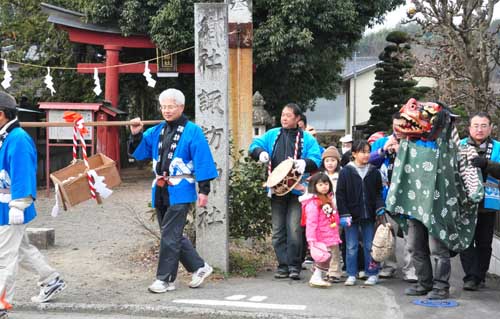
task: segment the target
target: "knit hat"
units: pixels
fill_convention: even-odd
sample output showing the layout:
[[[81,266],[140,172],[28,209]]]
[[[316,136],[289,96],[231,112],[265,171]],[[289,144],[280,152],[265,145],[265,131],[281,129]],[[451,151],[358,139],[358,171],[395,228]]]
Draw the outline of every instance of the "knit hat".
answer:
[[[16,110],[17,108],[16,102],[14,97],[4,92],[0,92],[0,109],[12,109]]]
[[[385,136],[385,133],[382,131],[378,131],[369,136],[368,141],[369,144],[371,144],[375,142],[377,140]]]
[[[335,146],[330,146],[323,152],[322,156],[322,160],[323,160],[328,157],[332,157],[334,158],[340,163],[341,158],[340,154]]]

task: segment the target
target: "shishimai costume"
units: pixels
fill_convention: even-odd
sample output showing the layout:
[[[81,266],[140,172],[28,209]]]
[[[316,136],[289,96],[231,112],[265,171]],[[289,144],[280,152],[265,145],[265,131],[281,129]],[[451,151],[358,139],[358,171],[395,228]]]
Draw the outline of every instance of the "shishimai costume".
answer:
[[[188,212],[197,199],[196,182],[199,186],[199,192],[208,195],[210,188],[210,181],[218,176],[215,164],[207,141],[200,127],[183,116],[171,122],[163,122],[139,134],[133,136],[129,146],[129,152],[138,160],[153,159],[153,169],[157,177],[152,188],[152,204],[156,210],[162,238],[160,244],[160,251],[156,279],[172,283],[176,279],[179,261],[180,260],[189,272],[194,272],[205,264],[188,239],[182,235]]]
[[[394,128],[407,138],[401,139],[399,149],[395,160],[390,188],[386,200],[386,209],[401,220],[404,227],[408,227],[408,239],[417,273],[420,293],[433,290],[433,297],[447,297],[449,290],[449,278],[451,270],[450,259],[450,250],[456,252],[466,249],[470,244],[473,237],[477,216],[477,207],[483,196],[483,189],[478,169],[470,165],[470,160],[478,155],[473,148],[460,146],[457,132],[453,124],[453,117],[446,107],[437,103],[424,103],[411,99],[399,110],[404,122]],[[434,274],[431,260],[431,254],[435,261]]]
[[[295,190],[294,190],[283,196],[272,195],[271,200],[272,222],[272,242],[278,261],[278,271],[279,275],[286,276],[292,272],[300,273],[302,261],[303,237],[303,229],[300,224],[301,218],[301,205],[298,200],[298,196],[302,193]],[[268,153],[270,157],[270,172],[282,162],[288,158],[298,159],[302,159],[306,161],[305,173],[309,173],[318,169],[321,162],[321,154],[319,146],[315,138],[310,134],[300,129],[275,128],[268,131],[263,135],[255,138],[249,148],[249,153],[254,160],[258,160],[260,154],[264,151]]]
[[[4,125],[0,130],[0,316],[5,314],[10,307],[14,294],[14,288],[18,264],[39,274],[39,284],[42,288],[39,295],[32,298],[32,302],[43,302],[47,301],[64,289],[66,285],[57,272],[49,265],[44,257],[36,247],[30,244],[26,231],[27,226],[36,216],[34,201],[36,197],[36,186],[37,152],[32,139],[19,125],[17,117]],[[4,110],[7,97],[12,99],[11,103],[15,105],[14,99],[4,93],[0,93],[0,110]],[[18,214],[17,218],[13,218],[13,210],[17,210]]]

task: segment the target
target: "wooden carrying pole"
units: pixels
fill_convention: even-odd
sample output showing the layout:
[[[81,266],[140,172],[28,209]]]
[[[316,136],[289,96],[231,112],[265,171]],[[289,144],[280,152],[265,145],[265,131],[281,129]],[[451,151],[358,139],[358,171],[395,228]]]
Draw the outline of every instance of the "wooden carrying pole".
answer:
[[[21,127],[73,127],[75,123],[71,122],[20,122]],[[91,121],[89,122],[84,122],[84,126],[124,126],[131,125],[135,122],[127,121]],[[145,120],[140,122],[144,125],[155,125],[160,123],[164,120]]]

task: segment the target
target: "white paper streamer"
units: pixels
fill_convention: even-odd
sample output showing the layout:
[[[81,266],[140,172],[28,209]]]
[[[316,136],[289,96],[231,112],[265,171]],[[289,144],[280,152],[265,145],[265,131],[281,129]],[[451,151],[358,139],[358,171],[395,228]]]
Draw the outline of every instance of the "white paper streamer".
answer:
[[[111,195],[113,191],[111,189],[107,188],[107,186],[104,182],[105,177],[100,176],[94,171],[96,170],[89,170],[90,175],[93,177],[94,181],[94,186],[96,190],[102,198],[106,198],[110,196]]]
[[[53,79],[51,75],[50,74],[50,67],[47,67],[47,75],[45,76],[44,83],[46,84],[47,90],[48,88],[51,92],[51,95],[52,97],[55,92],[56,94],[56,90],[54,88]]]
[[[4,75],[4,79],[1,83],[2,87],[5,89],[9,88],[11,86],[10,83],[12,79],[12,77],[11,73],[8,68],[8,65],[7,60],[4,59],[3,70],[5,72]]]
[[[102,92],[101,85],[100,87],[100,82],[98,74],[98,69],[96,68],[94,68],[94,82],[95,86],[93,90],[96,95],[99,96]]]
[[[146,79],[148,86],[149,86],[154,88],[156,84],[156,80],[153,79],[149,68],[149,61],[146,61],[145,64],[145,68],[143,74]]]
[[[56,182],[55,187],[55,203],[53,207],[51,212],[51,216],[55,218],[56,217],[58,216],[60,208],[60,202],[62,202],[62,200],[61,196],[59,192],[59,186]]]

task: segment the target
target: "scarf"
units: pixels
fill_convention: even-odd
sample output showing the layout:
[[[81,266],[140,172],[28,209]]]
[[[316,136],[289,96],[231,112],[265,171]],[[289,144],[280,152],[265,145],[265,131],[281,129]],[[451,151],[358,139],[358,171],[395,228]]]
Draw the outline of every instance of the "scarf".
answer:
[[[10,132],[15,128],[20,127],[20,126],[17,116],[16,118],[6,123],[0,130],[0,148],[2,147],[3,143]]]

